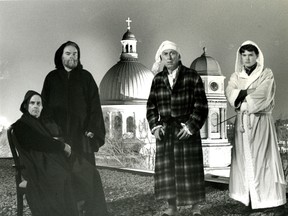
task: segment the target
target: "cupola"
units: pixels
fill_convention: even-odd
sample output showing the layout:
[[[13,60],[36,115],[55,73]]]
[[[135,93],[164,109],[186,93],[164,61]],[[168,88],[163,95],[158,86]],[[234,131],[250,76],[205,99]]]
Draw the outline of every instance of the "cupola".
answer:
[[[203,50],[203,54],[199,57],[195,59],[192,63],[190,67],[191,68],[197,71],[199,75],[203,75],[218,76],[222,76],[221,69],[218,62],[213,58],[209,56],[206,55],[206,49],[204,46]]]
[[[126,21],[128,25],[126,33],[123,36],[121,41],[122,47],[122,52],[120,56],[120,61],[110,68],[105,75],[102,80],[100,84],[100,97],[102,105],[125,104],[137,104],[141,103],[145,104],[148,98],[153,77],[154,77],[153,73],[143,65],[138,62],[138,55],[136,51],[136,45],[137,41],[135,36],[130,30],[131,27],[130,24],[132,22],[129,17]]]

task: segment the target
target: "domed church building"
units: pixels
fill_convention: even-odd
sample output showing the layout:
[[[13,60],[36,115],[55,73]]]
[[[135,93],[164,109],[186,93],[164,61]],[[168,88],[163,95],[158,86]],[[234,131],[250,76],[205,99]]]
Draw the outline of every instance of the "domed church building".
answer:
[[[100,97],[106,129],[107,138],[135,138],[144,141],[144,143],[148,136],[151,136],[146,118],[146,104],[149,94],[151,85],[154,75],[151,71],[144,66],[138,61],[137,46],[137,41],[135,35],[130,30],[130,17],[126,21],[128,24],[127,30],[124,34],[121,41],[122,48],[122,52],[120,56],[120,61],[110,68],[101,81],[99,89],[100,93]]]
[[[226,122],[227,116],[227,101],[224,93],[225,89],[224,84],[225,76],[222,75],[221,69],[218,62],[213,58],[206,55],[206,51],[204,47],[203,51],[204,51],[202,55],[194,60],[189,68],[196,70],[201,77],[203,82],[208,102],[209,111],[208,112],[208,117],[200,132],[201,132],[202,144],[203,146],[204,164],[205,167],[226,167],[230,165],[231,161],[231,146],[228,141],[227,134]]]

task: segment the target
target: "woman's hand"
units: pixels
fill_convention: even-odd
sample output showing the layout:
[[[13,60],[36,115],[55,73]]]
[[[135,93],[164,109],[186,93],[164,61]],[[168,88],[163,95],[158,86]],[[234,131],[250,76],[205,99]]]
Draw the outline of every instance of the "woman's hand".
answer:
[[[65,143],[64,152],[67,157],[70,157],[71,155],[71,149],[70,145],[69,145]]]

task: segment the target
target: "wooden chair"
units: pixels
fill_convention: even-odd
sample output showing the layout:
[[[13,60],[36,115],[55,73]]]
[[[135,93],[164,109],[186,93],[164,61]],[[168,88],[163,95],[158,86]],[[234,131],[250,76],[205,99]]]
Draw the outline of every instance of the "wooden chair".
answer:
[[[27,181],[24,180],[22,176],[22,171],[25,167],[22,165],[21,164],[18,152],[17,150],[18,142],[14,133],[13,128],[14,127],[10,126],[7,131],[7,135],[10,148],[13,158],[15,164],[13,165],[15,169],[16,192],[17,198],[17,216],[22,216],[23,214],[23,198],[26,191],[26,189]]]

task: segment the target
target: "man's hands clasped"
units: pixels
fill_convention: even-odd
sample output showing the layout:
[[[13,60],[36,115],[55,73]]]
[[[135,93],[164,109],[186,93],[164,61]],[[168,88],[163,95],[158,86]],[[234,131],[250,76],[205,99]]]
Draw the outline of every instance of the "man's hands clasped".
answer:
[[[177,135],[178,139],[181,140],[185,140],[189,138],[192,134],[191,133],[185,124],[181,123],[181,125],[182,127]],[[154,131],[154,135],[156,139],[160,140],[164,137],[165,133],[164,127],[160,127],[158,128]]]

